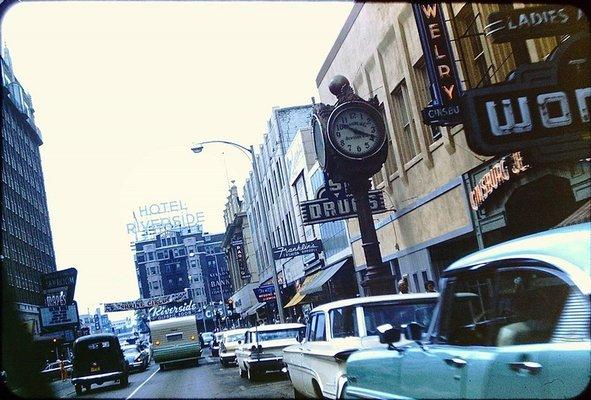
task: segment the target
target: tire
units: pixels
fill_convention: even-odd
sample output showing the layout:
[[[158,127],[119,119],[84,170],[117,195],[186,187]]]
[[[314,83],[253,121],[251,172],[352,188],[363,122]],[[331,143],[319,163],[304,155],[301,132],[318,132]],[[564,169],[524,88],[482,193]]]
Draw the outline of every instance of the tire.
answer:
[[[324,397],[319,385],[317,381],[316,380],[312,380],[312,385],[317,399],[324,399]]]
[[[300,392],[294,387],[294,398],[297,399],[303,399],[307,397]]]
[[[128,381],[128,376],[126,375],[122,375],[120,379],[120,385],[121,387],[125,387],[127,386],[129,382]]]
[[[79,384],[75,384],[75,391],[77,395],[81,395],[82,393],[82,386]]]
[[[165,364],[159,364],[159,369],[162,371],[166,370],[165,369]]]

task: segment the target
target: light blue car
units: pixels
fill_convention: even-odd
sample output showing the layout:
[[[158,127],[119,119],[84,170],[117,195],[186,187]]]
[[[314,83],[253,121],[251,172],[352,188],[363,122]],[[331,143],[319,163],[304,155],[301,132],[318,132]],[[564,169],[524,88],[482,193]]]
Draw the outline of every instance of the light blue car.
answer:
[[[404,334],[409,341],[399,342],[402,333],[397,329],[382,325],[380,339],[389,347],[355,352],[349,358],[347,364],[348,383],[344,394],[348,398],[569,398],[581,394],[589,385],[591,374],[591,344],[590,337],[591,315],[591,222],[552,230],[514,240],[474,253],[452,264],[442,275],[440,285],[442,293],[425,340],[421,340],[421,326],[409,323]]]

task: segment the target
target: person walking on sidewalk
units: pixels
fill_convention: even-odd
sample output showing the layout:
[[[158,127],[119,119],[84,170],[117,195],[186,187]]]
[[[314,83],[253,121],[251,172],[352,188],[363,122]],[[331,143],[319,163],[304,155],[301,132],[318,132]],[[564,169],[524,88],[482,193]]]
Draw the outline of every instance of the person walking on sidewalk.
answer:
[[[59,359],[58,361],[60,366],[60,376],[63,382],[64,381],[67,379],[67,371],[65,367],[65,362],[63,359]]]

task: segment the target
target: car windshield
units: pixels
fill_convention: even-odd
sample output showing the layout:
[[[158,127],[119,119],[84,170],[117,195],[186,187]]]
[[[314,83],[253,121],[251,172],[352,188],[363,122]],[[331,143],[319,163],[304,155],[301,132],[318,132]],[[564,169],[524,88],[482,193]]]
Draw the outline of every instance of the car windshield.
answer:
[[[425,327],[429,325],[434,308],[436,303],[433,301],[428,303],[410,304],[383,304],[367,305],[363,306],[365,323],[368,336],[377,335],[379,334],[377,327],[384,324],[390,324],[394,327],[400,327],[411,322],[416,322]]]
[[[240,333],[236,334],[226,335],[224,339],[225,342],[235,342],[244,338],[244,333]]]
[[[287,329],[268,331],[258,331],[258,341],[264,341],[284,339],[296,338],[300,329],[295,328],[293,329]]]
[[[138,353],[138,349],[135,347],[124,347],[122,349],[125,354],[129,354]]]

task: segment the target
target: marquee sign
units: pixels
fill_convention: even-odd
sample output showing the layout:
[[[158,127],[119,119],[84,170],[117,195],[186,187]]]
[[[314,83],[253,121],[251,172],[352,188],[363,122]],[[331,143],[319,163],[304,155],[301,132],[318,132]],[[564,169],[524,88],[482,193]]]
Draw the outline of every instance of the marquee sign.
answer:
[[[301,255],[315,253],[320,253],[323,249],[321,240],[314,240],[314,241],[298,243],[283,246],[279,246],[272,249],[273,253],[273,259],[277,260],[285,258],[289,258]]]
[[[223,305],[209,305],[201,309],[191,300],[184,303],[166,304],[155,306],[148,310],[148,316],[150,321],[154,321],[191,315],[195,315],[197,319],[213,319],[215,315],[219,313],[221,316],[225,316],[225,309]]]
[[[540,161],[555,161],[585,158],[589,156],[590,136],[591,129],[589,103],[591,96],[591,89],[589,61],[590,42],[588,33],[571,36],[558,46],[545,61],[521,65],[510,76],[505,82],[487,87],[468,90],[464,93],[462,106],[465,117],[464,126],[469,147],[476,153],[484,155],[500,155],[521,150],[527,150],[528,158]]]
[[[512,176],[518,175],[529,168],[529,165],[525,164],[520,152],[517,152],[502,158],[491,166],[489,170],[481,177],[479,181],[471,191],[469,195],[470,203],[472,209],[477,211],[493,191],[505,182],[510,180]]]
[[[320,223],[356,217],[357,215],[356,203],[352,195],[347,192],[346,184],[329,180],[328,185],[319,188],[316,194],[316,200],[304,201],[300,203],[300,207],[303,223],[304,225]],[[369,202],[372,213],[380,213],[386,211],[382,190],[370,190],[368,195],[369,197]]]
[[[578,32],[589,29],[589,22],[583,11],[575,7],[558,4],[547,4],[547,5],[506,10],[499,11],[491,13],[488,18],[488,24],[485,28],[486,35],[490,38],[493,43],[503,43],[511,41],[552,36],[556,36]]]
[[[441,5],[437,3],[413,3],[412,7],[418,30],[429,80],[432,100],[426,108],[422,110],[423,122],[428,125],[435,125],[452,126],[462,123],[461,109],[459,101],[461,88],[455,68],[453,55],[449,43],[449,39],[442,11]]]
[[[41,324],[43,328],[63,328],[68,325],[77,325],[79,321],[78,311],[76,302],[68,305],[49,307],[40,307]]]
[[[241,233],[235,235],[232,239],[231,244],[234,249],[239,270],[241,279],[247,279],[251,277],[251,275],[248,269],[244,252],[243,237]]]
[[[153,297],[151,298],[144,298],[133,301],[109,303],[105,303],[104,306],[105,312],[112,312],[125,311],[148,308],[166,304],[181,302],[189,299],[188,293],[184,291],[166,295]]]
[[[74,300],[74,295],[77,276],[77,270],[73,268],[66,269],[52,272],[41,275],[41,288],[45,298],[46,307],[65,306],[68,304],[72,304]]]

